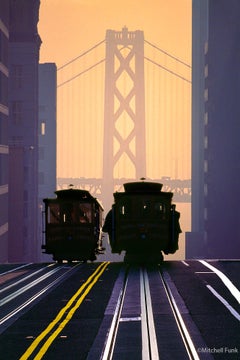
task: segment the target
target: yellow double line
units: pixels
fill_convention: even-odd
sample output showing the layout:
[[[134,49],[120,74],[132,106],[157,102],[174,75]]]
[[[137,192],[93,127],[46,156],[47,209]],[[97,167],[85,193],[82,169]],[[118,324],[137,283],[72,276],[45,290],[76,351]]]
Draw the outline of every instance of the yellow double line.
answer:
[[[53,328],[57,326],[56,330],[51,334],[34,357],[34,360],[41,359],[57,336],[64,328],[71,319],[73,315],[80,305],[86,296],[105,270],[109,263],[110,262],[102,262],[98,267],[92,275],[88,279],[78,290],[72,297],[68,302],[65,307],[63,307],[55,318],[47,327],[33,342],[23,355],[21,356],[20,360],[24,360],[28,359],[31,354],[35,351],[39,344],[49,333]],[[68,312],[64,318],[64,316],[67,310],[71,307],[73,303],[78,297],[80,297],[75,304]]]

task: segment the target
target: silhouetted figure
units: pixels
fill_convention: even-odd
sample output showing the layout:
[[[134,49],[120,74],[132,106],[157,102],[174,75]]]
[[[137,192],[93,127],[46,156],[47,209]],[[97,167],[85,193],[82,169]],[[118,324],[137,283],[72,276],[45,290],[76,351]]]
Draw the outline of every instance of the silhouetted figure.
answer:
[[[113,213],[112,209],[107,213],[102,230],[104,232],[108,233],[110,244],[112,245],[113,238],[112,234],[113,236],[113,222],[112,224]]]
[[[179,235],[182,231],[180,225],[179,218],[180,220],[180,214],[177,210],[176,212],[175,207],[173,211],[174,211],[171,222],[170,223],[171,229],[170,233],[172,234],[171,242],[170,242],[169,246],[164,252],[166,255],[170,253],[175,253],[177,249],[178,251],[179,246],[178,245]]]

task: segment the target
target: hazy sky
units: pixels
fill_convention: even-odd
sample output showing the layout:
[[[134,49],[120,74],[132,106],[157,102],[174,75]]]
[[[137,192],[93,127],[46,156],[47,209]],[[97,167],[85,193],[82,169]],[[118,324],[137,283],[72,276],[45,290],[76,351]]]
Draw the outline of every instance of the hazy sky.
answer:
[[[120,1],[108,0],[41,0],[40,13],[40,19],[38,27],[42,42],[40,53],[40,62],[55,62],[59,67],[82,53],[104,39],[107,29],[121,31],[124,26],[128,27],[129,31],[144,30],[144,38],[165,51],[187,63],[191,64],[191,0],[124,0]],[[189,156],[191,135],[189,130],[190,110],[190,87],[175,78],[173,83],[166,73],[160,73],[159,69],[152,70],[149,66],[145,68],[146,76],[146,114],[147,160],[148,172],[142,175],[152,178],[158,178],[162,176],[189,178],[190,174]],[[103,121],[104,67],[90,74],[85,81],[82,77],[66,86],[58,91],[58,162],[57,171],[59,177],[101,177],[102,163]],[[81,71],[81,66],[88,66],[104,57],[104,54],[93,54],[91,59],[86,58],[69,66],[66,79]],[[167,58],[157,59],[153,53],[148,53],[149,57],[176,72],[181,71],[179,64],[170,64]],[[165,134],[168,139],[166,146],[156,134]],[[165,89],[160,90],[161,86],[156,80],[160,75],[162,82],[168,84]],[[163,147],[168,147],[169,160],[165,155]],[[60,83],[63,71],[58,71],[58,79]],[[156,112],[159,108],[166,109],[164,113]],[[91,139],[92,143],[84,144],[86,138]],[[122,170],[119,170],[119,176],[122,177]],[[133,174],[129,170],[129,177]],[[92,103],[88,104],[90,98]]]
[[[124,0],[120,1],[112,0],[41,0],[40,13],[40,19],[38,27],[42,42],[40,56],[40,62],[56,62],[58,67],[61,65],[103,39],[107,29],[120,30],[126,25],[131,31],[140,30],[144,30],[145,36],[148,40],[159,45],[162,48],[174,55],[189,63],[191,59],[191,0]]]
[[[130,31],[140,30],[144,31],[144,38],[165,51],[191,65],[191,0],[41,0],[39,25],[38,29],[42,42],[40,53],[40,62],[55,62],[59,67],[82,53],[104,39],[107,29],[119,31],[126,25]],[[146,123],[148,176],[152,179],[158,179],[162,176],[189,178],[191,171],[190,157],[191,121],[191,87],[183,81],[175,79],[171,86],[171,75],[152,68],[149,64],[145,70],[148,87],[146,97]],[[58,91],[58,114],[57,118],[58,134],[58,162],[57,169],[58,177],[101,177],[103,125],[103,99],[104,67],[86,77],[75,81]],[[181,224],[183,232],[189,230],[190,222],[189,211],[185,216],[179,203],[182,214]],[[69,76],[81,70],[82,63],[77,62],[69,67]],[[152,60],[162,61],[163,65],[172,66],[173,71],[182,71],[177,63],[166,63],[166,58]],[[184,257],[184,242],[180,241],[180,250],[177,256]],[[172,150],[168,167],[161,164]],[[152,109],[157,111],[158,107],[165,108],[165,112],[154,113]],[[98,54],[91,61],[100,60],[102,54]],[[98,114],[91,113],[93,105],[97,108]],[[91,105],[86,106],[90,93]],[[158,83],[159,76],[163,81],[163,85]],[[58,81],[61,82],[61,75],[58,71]],[[101,89],[96,90],[95,81]],[[150,57],[155,56],[153,52]],[[159,133],[162,137],[160,141]],[[94,141],[90,143],[92,137]]]

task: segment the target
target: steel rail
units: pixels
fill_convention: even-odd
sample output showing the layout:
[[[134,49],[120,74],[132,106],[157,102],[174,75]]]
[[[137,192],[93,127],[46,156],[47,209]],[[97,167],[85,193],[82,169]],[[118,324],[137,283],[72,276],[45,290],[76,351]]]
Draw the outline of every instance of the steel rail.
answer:
[[[161,279],[170,305],[178,327],[180,333],[187,352],[189,359],[194,360],[200,360],[196,349],[182,317],[169,285],[168,284],[168,274],[167,272],[163,270],[163,271],[159,273]]]
[[[25,292],[29,290],[33,287],[37,285],[41,282],[45,280],[52,275],[60,270],[60,268],[56,268],[54,269],[53,269],[47,273],[38,278],[34,280],[28,284],[24,286],[7,296],[0,300],[0,306],[2,306],[11,301]]]
[[[140,269],[140,286],[141,308],[142,314],[141,318],[142,336],[142,358],[145,360],[159,360],[159,355],[156,335],[154,322],[152,306],[150,290],[148,276],[146,269]]]
[[[78,263],[77,265],[70,269],[66,272],[56,279],[39,291],[26,301],[10,312],[0,319],[0,326],[7,322],[8,321],[15,318],[18,313],[22,311],[28,306],[43,295],[45,293],[51,289],[67,277],[74,271],[76,271],[76,269],[79,265]],[[0,332],[1,334],[1,330],[0,328]]]
[[[12,269],[6,271],[2,273],[0,273],[0,277],[2,276],[13,272],[28,266],[32,265],[34,263],[26,263],[28,264],[24,264]]]
[[[138,319],[141,320],[142,340],[142,358],[145,360],[157,360],[159,359],[157,342],[154,323],[149,283],[147,271],[144,269],[140,269],[140,295],[141,313],[141,317]],[[121,316],[127,290],[128,280],[128,275],[126,278],[119,292],[118,298],[113,317],[110,328],[108,332],[104,347],[100,359],[103,360],[112,360],[114,353],[116,340],[118,332],[119,324],[122,320]]]
[[[0,293],[2,293],[14,287],[27,280],[36,275],[45,270],[49,267],[54,265],[56,264],[49,264],[51,265],[47,265],[47,266],[35,271],[34,272],[27,275],[27,274],[21,279],[18,280],[11,284],[4,287],[0,290]],[[1,300],[0,302],[1,304]]]
[[[107,338],[105,342],[104,348],[101,355],[100,360],[110,360],[112,359],[115,346],[116,339],[122,311],[123,306],[127,287],[128,279],[128,277],[126,277],[122,286],[119,293],[117,302],[112,321],[109,331],[107,335]]]

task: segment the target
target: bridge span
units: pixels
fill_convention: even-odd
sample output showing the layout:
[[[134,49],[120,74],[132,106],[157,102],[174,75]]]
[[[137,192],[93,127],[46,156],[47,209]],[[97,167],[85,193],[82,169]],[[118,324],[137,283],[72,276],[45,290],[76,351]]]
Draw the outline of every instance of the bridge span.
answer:
[[[70,186],[74,186],[74,188],[87,190],[94,196],[101,199],[106,196],[103,191],[103,187],[104,179],[98,178],[86,178],[82,177],[78,178],[57,178],[57,189],[66,189]],[[189,179],[184,180],[176,179],[172,179],[168,177],[163,177],[159,179],[154,179],[154,182],[158,182],[163,184],[163,191],[174,192],[174,202],[180,202],[191,203],[191,180]],[[136,181],[136,179],[126,178],[122,178],[120,179],[114,179],[114,191],[123,191],[123,184],[129,182]],[[106,195],[112,195],[111,193]]]

